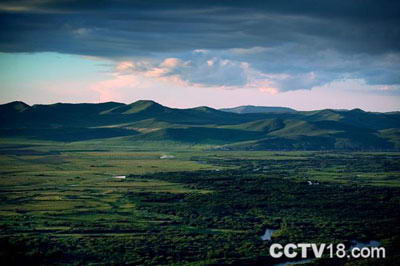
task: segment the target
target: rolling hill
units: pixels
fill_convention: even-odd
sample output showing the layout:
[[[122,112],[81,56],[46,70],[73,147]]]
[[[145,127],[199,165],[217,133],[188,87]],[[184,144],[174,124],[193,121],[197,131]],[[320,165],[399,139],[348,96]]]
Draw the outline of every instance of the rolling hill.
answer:
[[[63,103],[30,106],[22,102],[13,102],[0,105],[0,138],[22,138],[69,142],[96,139],[117,139],[125,143],[158,142],[170,141],[191,144],[199,144],[214,145],[216,149],[265,150],[367,150],[382,151],[400,149],[400,112],[382,113],[365,112],[359,109],[347,110],[334,110],[330,109],[302,112],[287,108],[269,109],[272,107],[236,108],[217,110],[206,106],[186,109],[169,108],[152,101],[141,100],[130,104],[111,102],[95,104],[71,104]]]
[[[245,105],[247,106],[242,106],[231,108],[225,108],[219,109],[219,110],[227,112],[237,113],[241,114],[250,113],[292,113],[296,112],[296,110],[286,107],[271,107],[261,106]]]

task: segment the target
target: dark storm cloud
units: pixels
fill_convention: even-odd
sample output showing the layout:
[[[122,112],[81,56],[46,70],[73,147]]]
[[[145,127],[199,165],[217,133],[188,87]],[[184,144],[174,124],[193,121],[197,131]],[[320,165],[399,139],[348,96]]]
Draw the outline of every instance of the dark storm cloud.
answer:
[[[310,47],[322,49],[328,46],[340,50],[356,52],[375,52],[398,51],[400,38],[399,26],[400,18],[400,4],[396,1],[212,1],[159,1],[3,1],[0,6],[3,11],[1,15],[1,51],[34,51],[47,50],[109,56],[126,54],[126,52],[180,50],[204,48],[209,49],[279,45],[283,42],[292,42],[303,43]],[[73,32],[80,29],[90,30],[86,36],[76,36]],[[86,45],[92,45],[92,52],[87,51]]]
[[[370,82],[380,84],[398,83],[398,58],[400,47],[400,1],[376,1],[364,0],[342,1],[321,1],[313,0],[291,1],[142,1],[3,1],[0,5],[0,52],[37,52],[48,51],[115,58],[146,56],[163,53],[183,53],[197,49],[226,50],[237,48],[268,47],[272,50],[254,55],[236,55],[238,60],[248,61],[262,71],[298,73],[314,71],[320,71],[332,79],[350,71],[354,76],[368,79],[370,73]],[[370,60],[382,60],[389,54],[394,54],[395,60],[382,67]],[[341,60],[325,54],[326,50],[343,59]],[[364,55],[364,60],[353,59],[359,55]],[[329,57],[338,64],[327,61]],[[357,65],[361,60],[365,65]],[[287,60],[282,63],[282,56]],[[350,65],[348,61],[357,62]],[[319,53],[324,53],[321,59]]]

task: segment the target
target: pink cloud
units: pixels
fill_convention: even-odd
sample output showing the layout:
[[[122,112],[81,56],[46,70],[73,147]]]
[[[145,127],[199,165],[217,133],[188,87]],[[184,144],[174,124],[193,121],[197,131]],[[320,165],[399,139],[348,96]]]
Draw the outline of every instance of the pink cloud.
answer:
[[[161,67],[168,68],[175,68],[180,66],[184,66],[185,64],[185,62],[177,58],[166,58],[160,65]]]
[[[134,66],[133,62],[129,61],[123,61],[119,63],[118,63],[116,67],[116,70],[120,72],[126,71],[134,67]]]
[[[113,74],[113,79],[101,81],[95,83],[90,85],[90,89],[100,94],[99,95],[100,101],[111,101],[119,99],[124,95],[120,93],[120,89],[127,88],[133,88],[139,85],[140,81],[133,75],[123,75]]]
[[[206,88],[222,90],[233,90],[242,89],[255,90],[266,94],[275,95],[286,90],[294,84],[300,88],[297,89],[312,87],[314,82],[318,79],[315,73],[311,72],[304,75],[292,75],[285,73],[264,73],[255,69],[247,62],[235,61],[217,57],[212,57],[202,53],[201,57],[193,57],[191,60],[185,61],[178,58],[170,57],[158,62],[148,60],[126,61],[122,61],[117,64],[113,75],[113,79],[100,82],[93,85],[92,89],[100,93],[102,99],[106,100],[115,99],[121,89],[152,88],[159,86],[173,88],[181,87],[192,88]]]

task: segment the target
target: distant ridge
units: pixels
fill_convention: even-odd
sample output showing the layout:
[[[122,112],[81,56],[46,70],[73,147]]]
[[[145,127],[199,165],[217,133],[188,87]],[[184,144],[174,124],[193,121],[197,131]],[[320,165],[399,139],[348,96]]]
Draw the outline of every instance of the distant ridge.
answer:
[[[14,101],[12,102],[1,105],[0,106],[0,113],[18,112],[21,112],[31,107],[29,105],[21,101]]]
[[[360,109],[344,110],[327,109],[311,111],[298,111],[284,107],[244,106],[219,110],[204,106],[194,108],[180,109],[167,107],[153,101],[141,100],[130,104],[112,102],[100,103],[81,103],[77,104],[61,103],[46,105],[30,105],[17,101],[0,105],[0,138],[20,138],[70,142],[96,139],[122,141],[126,145],[133,143],[140,145],[144,142],[164,143],[169,142],[196,145],[210,145],[216,149],[231,150],[340,150],[363,151],[400,151],[400,112],[380,113],[364,111]]]
[[[241,114],[252,113],[292,113],[296,112],[296,110],[286,107],[274,107],[262,106],[244,105],[246,106],[241,106],[230,108],[225,108],[219,109],[219,110],[227,112],[237,113]]]

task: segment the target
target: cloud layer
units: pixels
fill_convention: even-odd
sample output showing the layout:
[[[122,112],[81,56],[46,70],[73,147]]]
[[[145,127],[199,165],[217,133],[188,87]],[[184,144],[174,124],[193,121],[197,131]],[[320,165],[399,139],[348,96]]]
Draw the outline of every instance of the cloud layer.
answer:
[[[3,1],[0,5],[0,52],[55,52],[107,58],[115,62],[117,75],[140,75],[157,80],[167,79],[198,86],[212,86],[229,88],[253,88],[270,93],[311,88],[344,79],[358,79],[387,90],[398,90],[400,83],[400,2],[387,0],[319,1],[314,0],[292,1],[165,1],[159,0],[113,1],[38,0],[34,1]]]

